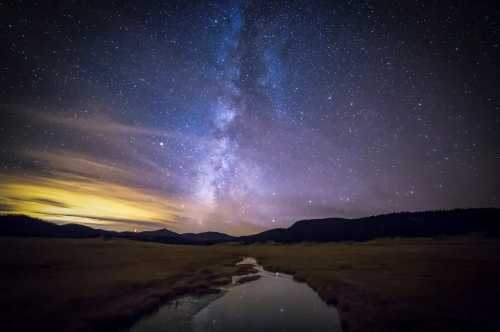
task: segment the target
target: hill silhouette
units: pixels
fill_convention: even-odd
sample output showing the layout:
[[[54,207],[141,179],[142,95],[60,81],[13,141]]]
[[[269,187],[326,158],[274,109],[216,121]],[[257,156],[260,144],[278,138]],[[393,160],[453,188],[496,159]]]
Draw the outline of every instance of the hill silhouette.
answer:
[[[133,232],[120,232],[97,229],[78,224],[68,224],[60,225],[23,215],[4,215],[0,217],[0,236],[42,237],[61,238],[82,238],[111,237],[126,238],[136,240],[157,242],[175,244],[210,244],[231,241],[237,238],[223,233],[214,232],[190,233],[181,234],[165,229],[161,229],[153,231]]]
[[[237,238],[223,233],[213,232],[191,233],[184,233],[180,234],[166,229],[159,229],[161,230],[152,231],[120,233],[119,236],[139,240],[157,242],[175,244],[212,244],[230,241]]]
[[[21,236],[44,237],[85,238],[90,238],[102,236],[109,236],[118,235],[118,232],[96,229],[86,226],[78,224],[69,224],[59,225],[38,219],[23,215],[5,215],[0,217],[0,235],[5,236]]]
[[[488,209],[460,209],[444,211],[406,212],[387,214],[355,219],[330,218],[324,219],[302,220],[285,229],[274,229],[250,236],[240,237],[239,240],[247,243],[271,241],[275,242],[288,243],[309,241],[314,242],[343,241],[361,241],[385,237],[424,237],[444,235],[454,235],[478,232],[482,232],[491,235],[500,235],[500,209],[486,208]]]
[[[0,236],[21,236],[71,238],[116,237],[137,240],[176,244],[212,244],[233,241],[245,243],[265,242],[269,241],[283,243],[312,242],[347,241],[364,241],[377,238],[388,237],[425,237],[445,235],[455,235],[471,233],[483,233],[496,236],[500,236],[500,209],[490,208],[460,209],[443,211],[403,212],[353,219],[334,218],[303,220],[297,222],[288,228],[273,229],[253,235],[236,237],[226,234],[217,232],[187,233],[180,234],[166,229],[138,232],[119,232],[97,229],[77,224],[71,224],[59,225],[22,215],[5,215],[0,217]]]

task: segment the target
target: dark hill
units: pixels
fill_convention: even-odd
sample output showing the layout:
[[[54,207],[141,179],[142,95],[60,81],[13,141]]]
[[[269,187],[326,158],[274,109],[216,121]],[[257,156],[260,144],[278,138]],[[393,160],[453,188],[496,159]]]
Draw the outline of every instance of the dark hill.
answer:
[[[236,239],[236,238],[226,234],[217,232],[189,233],[180,234],[164,229],[155,231],[148,231],[128,234],[126,237],[141,240],[175,244],[212,244],[231,241]]]
[[[5,236],[24,236],[47,237],[85,238],[116,235],[118,233],[92,228],[87,226],[76,224],[71,224],[59,225],[37,219],[22,215],[7,215],[0,218],[0,235]]]
[[[457,209],[446,211],[412,212],[395,213],[356,219],[344,219],[334,218],[299,221],[287,229],[275,229],[250,236],[240,237],[239,240],[246,243],[270,241],[288,243],[309,241],[314,242],[343,241],[361,241],[384,237],[415,237],[463,234],[477,232],[483,232],[491,235],[500,234],[500,209]]]
[[[120,233],[120,237],[123,237],[136,240],[156,242],[172,244],[195,244],[190,239],[184,239],[181,235],[177,233],[164,228],[159,230],[152,231],[134,232],[124,232]]]
[[[235,240],[237,238],[224,233],[216,232],[205,232],[201,233],[184,233],[180,235],[185,239],[187,239],[198,242],[226,242]]]
[[[103,236],[125,238],[136,240],[157,242],[173,244],[211,244],[235,240],[236,238],[226,234],[217,232],[191,233],[180,234],[166,229],[161,229],[153,231],[135,232],[116,232],[97,229],[82,225],[76,224],[69,224],[59,225],[23,215],[5,215],[0,217],[0,236],[19,236],[69,238],[89,238]]]
[[[177,233],[164,228],[165,229],[161,229],[153,231],[145,231],[136,233],[132,233],[135,234],[139,235],[142,237],[162,238],[173,238],[181,236]]]
[[[461,209],[445,211],[413,212],[395,213],[356,219],[349,219],[333,218],[298,221],[290,227],[285,229],[274,229],[250,236],[234,237],[223,233],[213,232],[179,234],[168,229],[140,232],[115,232],[98,229],[76,224],[59,225],[25,216],[19,215],[10,215],[0,216],[0,236],[26,236],[47,237],[88,238],[101,236],[126,238],[136,240],[176,244],[196,244],[200,245],[234,241],[246,243],[263,242],[271,241],[285,243],[305,242],[352,241],[361,241],[384,237],[416,237],[463,234],[477,232],[500,236],[500,209]]]

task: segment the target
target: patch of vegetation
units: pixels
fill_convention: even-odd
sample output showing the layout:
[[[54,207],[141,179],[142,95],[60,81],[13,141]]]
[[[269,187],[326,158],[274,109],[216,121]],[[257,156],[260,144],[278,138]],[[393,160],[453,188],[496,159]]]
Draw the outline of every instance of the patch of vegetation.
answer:
[[[35,330],[41,327],[45,330],[112,330],[133,323],[137,317],[153,310],[166,301],[188,293],[200,295],[219,291],[215,287],[231,283],[231,277],[237,270],[236,264],[240,259],[238,253],[223,247],[167,245],[126,240],[80,239],[5,238],[0,238],[0,263],[2,267],[0,289],[0,308],[4,323],[19,330]]]
[[[237,269],[234,274],[236,276],[252,274],[258,273],[259,272],[255,267],[253,264],[238,264],[237,267]]]
[[[496,331],[500,330],[500,300],[500,240],[470,236],[466,237],[452,237],[408,239],[382,239],[365,242],[283,245],[252,245],[245,247],[246,255],[254,257],[268,270],[292,274],[296,280],[308,283],[328,303],[338,307],[345,331]]]
[[[216,287],[231,283],[232,275],[246,275],[257,272],[252,264],[234,265],[244,256],[255,257],[267,270],[292,274],[297,281],[306,282],[326,301],[338,308],[345,331],[500,331],[500,283],[500,243],[497,239],[468,236],[412,239],[385,239],[363,242],[281,245],[276,244],[195,246],[171,245],[111,239],[82,239],[0,238],[0,295],[0,307],[5,326],[15,326],[19,330],[113,330],[133,322],[141,315],[151,311],[164,302],[185,294],[204,294],[217,291]]]
[[[244,276],[240,278],[236,281],[237,284],[241,284],[246,283],[260,279],[262,277],[259,275],[251,275],[247,276]]]

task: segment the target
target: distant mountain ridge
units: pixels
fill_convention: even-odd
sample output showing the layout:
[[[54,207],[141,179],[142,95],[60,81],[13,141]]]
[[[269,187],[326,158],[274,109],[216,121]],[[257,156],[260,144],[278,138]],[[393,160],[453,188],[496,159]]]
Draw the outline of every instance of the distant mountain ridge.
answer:
[[[68,224],[60,225],[23,215],[4,215],[0,217],[0,236],[23,236],[61,238],[79,238],[110,237],[125,238],[137,240],[149,241],[176,244],[210,244],[231,241],[237,238],[223,233],[214,232],[190,233],[180,234],[169,230],[165,228],[153,231],[133,232],[120,232],[97,229],[78,224]]]
[[[29,236],[52,237],[85,238],[96,237],[106,235],[115,235],[117,232],[96,229],[86,226],[78,224],[68,224],[60,225],[23,215],[4,215],[0,217],[0,235],[5,236]]]
[[[247,243],[271,241],[285,243],[304,242],[361,241],[385,237],[424,237],[444,235],[453,235],[482,232],[492,235],[500,235],[500,209],[492,208],[482,208],[480,209],[461,209],[441,211],[409,212],[403,212],[353,219],[331,218],[322,219],[302,220],[285,229],[274,229],[253,235],[240,237],[240,241]]]
[[[223,233],[213,232],[191,233],[181,233],[181,234],[165,229],[162,229],[154,231],[134,232],[125,234],[120,232],[120,236],[139,240],[178,244],[211,244],[231,241],[237,238]]]
[[[186,233],[180,234],[166,229],[138,232],[120,232],[97,229],[77,224],[71,224],[59,225],[22,215],[8,215],[0,216],[0,236],[22,236],[70,238],[114,237],[174,244],[213,244],[233,241],[242,243],[269,242],[290,243],[307,242],[352,241],[362,241],[384,237],[424,237],[444,235],[454,235],[479,232],[500,236],[500,209],[492,208],[480,208],[478,209],[460,209],[443,211],[403,212],[353,219],[334,218],[303,220],[297,222],[287,228],[273,229],[252,235],[237,237],[218,232]]]

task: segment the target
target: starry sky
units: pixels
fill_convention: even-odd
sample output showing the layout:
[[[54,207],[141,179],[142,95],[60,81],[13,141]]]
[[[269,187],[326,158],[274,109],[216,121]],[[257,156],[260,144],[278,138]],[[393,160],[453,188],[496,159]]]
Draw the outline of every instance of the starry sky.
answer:
[[[199,1],[1,1],[0,10],[0,213],[22,213],[60,223],[74,222],[113,230],[146,230],[166,227],[177,232],[216,230],[236,234],[247,234],[275,227],[286,227],[298,219],[328,217],[358,217],[388,212],[471,207],[500,207],[500,6],[493,1]]]

